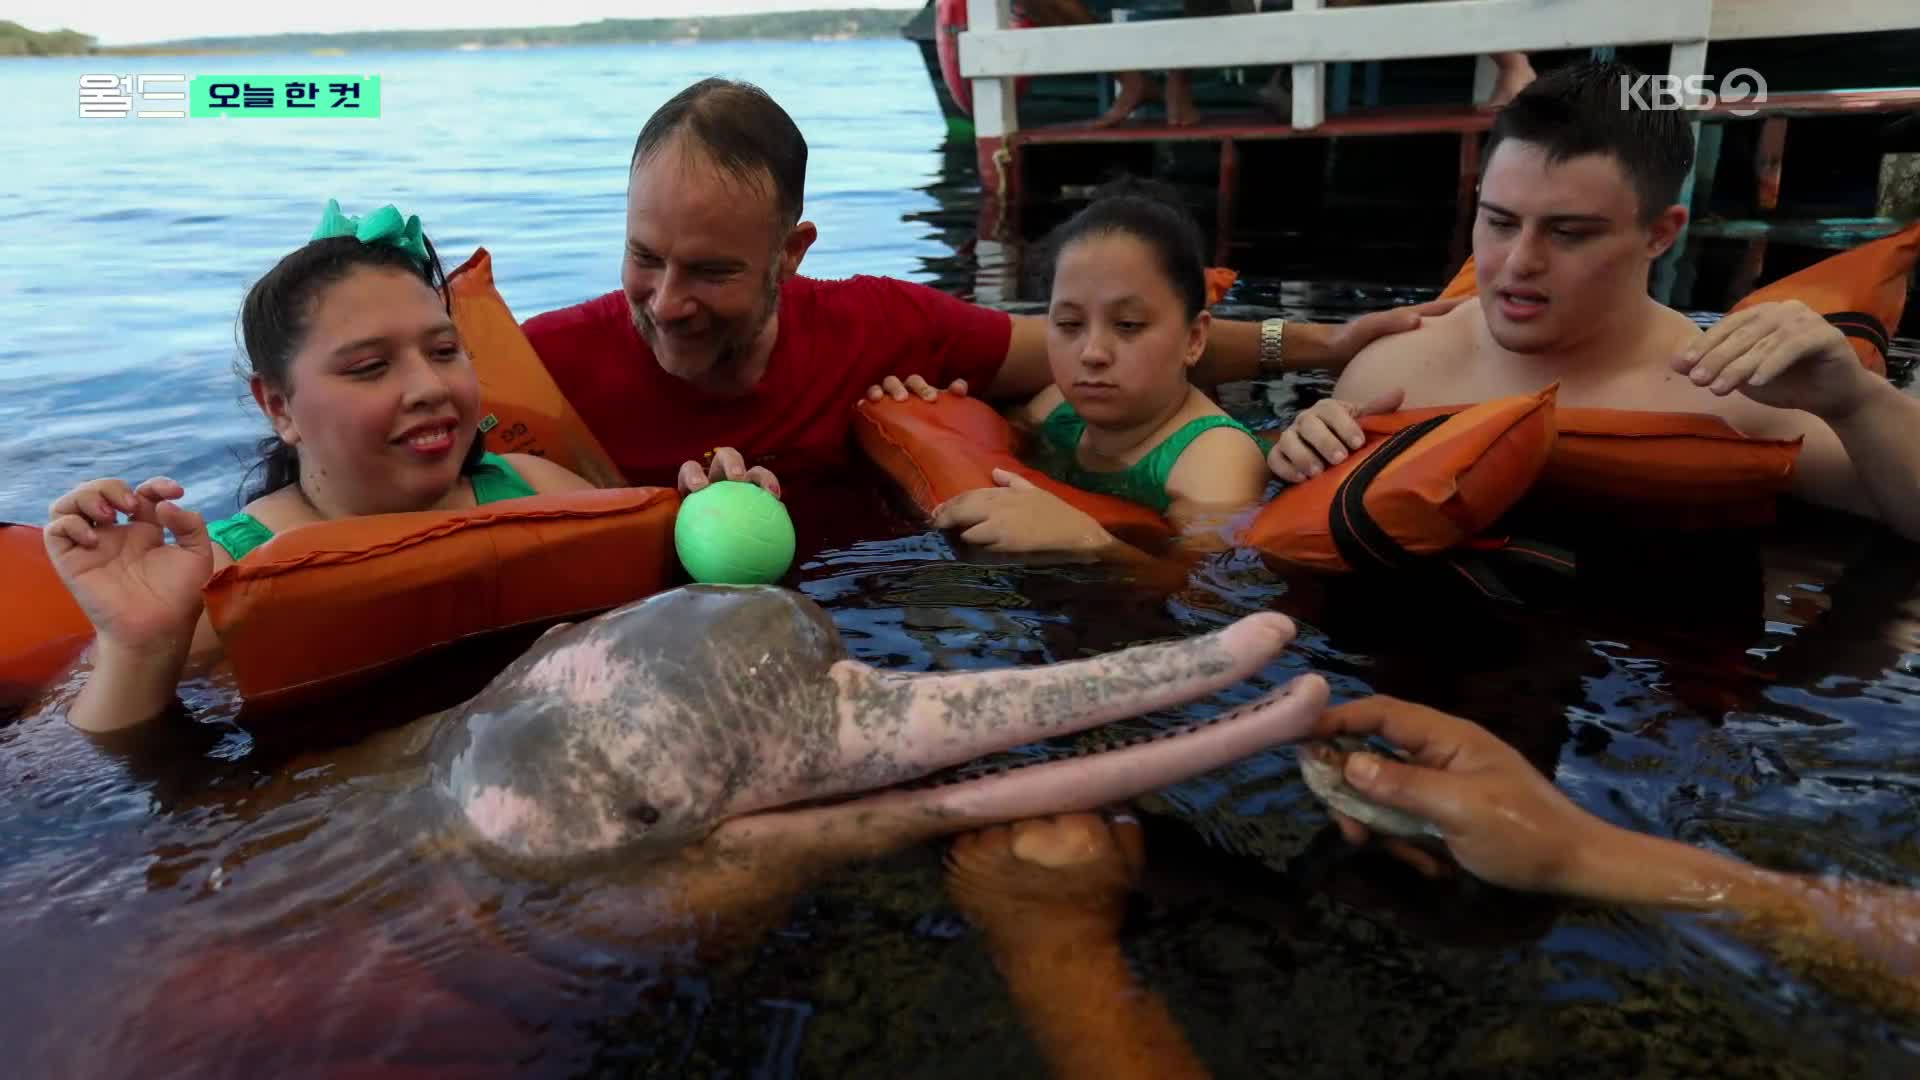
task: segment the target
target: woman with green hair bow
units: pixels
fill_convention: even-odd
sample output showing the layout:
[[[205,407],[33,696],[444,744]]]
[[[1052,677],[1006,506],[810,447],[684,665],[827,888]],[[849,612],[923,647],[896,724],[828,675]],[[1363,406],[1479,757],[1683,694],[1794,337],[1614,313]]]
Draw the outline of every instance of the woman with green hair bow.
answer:
[[[463,508],[522,496],[589,488],[588,481],[540,457],[488,454],[479,436],[479,382],[452,319],[443,269],[417,218],[388,205],[361,218],[347,217],[331,199],[311,241],[283,258],[251,287],[240,312],[251,394],[273,431],[260,442],[259,482],[243,494],[243,512],[211,524],[176,503],[186,492],[173,480],[156,476],[135,487],[115,477],[84,483],[53,502],[44,535],[53,564],[98,633],[87,682],[69,709],[69,721],[84,730],[108,730],[139,724],[167,710],[188,660],[210,659],[220,645],[203,610],[202,589],[213,573],[288,528],[331,519],[384,513]]]

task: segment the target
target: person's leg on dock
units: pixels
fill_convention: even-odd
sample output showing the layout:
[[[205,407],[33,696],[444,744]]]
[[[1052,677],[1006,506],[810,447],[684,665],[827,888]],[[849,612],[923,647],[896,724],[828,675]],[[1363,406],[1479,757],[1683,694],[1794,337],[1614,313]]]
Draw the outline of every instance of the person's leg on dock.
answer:
[[[1186,71],[1178,70],[1167,72],[1164,96],[1168,124],[1175,126],[1189,126],[1201,119],[1192,97],[1190,73]]]
[[[1490,55],[1497,69],[1496,79],[1492,94],[1485,106],[1490,109],[1502,107],[1513,100],[1518,93],[1534,80],[1536,75],[1526,54],[1521,52],[1501,52]]]

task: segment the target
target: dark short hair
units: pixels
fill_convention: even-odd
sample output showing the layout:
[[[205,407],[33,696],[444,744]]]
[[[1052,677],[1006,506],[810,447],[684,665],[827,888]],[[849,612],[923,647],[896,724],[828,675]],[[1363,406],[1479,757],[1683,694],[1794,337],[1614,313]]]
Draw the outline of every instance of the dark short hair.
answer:
[[[1650,108],[1640,104],[1629,91],[1644,75],[1630,66],[1612,62],[1587,62],[1555,69],[1538,77],[1499,112],[1492,126],[1485,153],[1488,163],[1503,140],[1511,138],[1543,147],[1549,162],[1557,164],[1592,153],[1614,156],[1636,189],[1643,222],[1650,222],[1677,200],[1695,159],[1689,112],[1678,108]]]
[[[762,89],[749,83],[710,77],[684,89],[653,113],[638,136],[630,163],[630,172],[676,134],[685,131],[723,172],[752,185],[770,184],[782,222],[789,227],[799,221],[803,202],[808,148],[805,140],[787,112]]]
[[[436,291],[450,315],[451,309],[445,271],[429,238],[421,237],[428,256],[423,264],[398,247],[382,243],[365,243],[350,235],[312,240],[286,256],[251,286],[242,304],[240,323],[248,369],[238,372],[244,379],[256,374],[276,390],[291,394],[290,371],[293,357],[305,344],[314,312],[323,293],[362,268],[404,271]],[[257,442],[258,459],[242,479],[242,506],[299,481],[298,451],[271,432]],[[462,464],[462,473],[472,472],[485,450],[483,439],[476,438]],[[256,471],[262,474],[260,481],[248,488],[246,482]]]
[[[1107,183],[1095,192],[1093,201],[1058,228],[1049,239],[1045,265],[1048,294],[1060,254],[1073,243],[1089,237],[1117,234],[1129,235],[1150,248],[1175,294],[1181,298],[1186,316],[1191,319],[1206,307],[1206,268],[1199,228],[1171,186],[1135,177],[1126,177]]]

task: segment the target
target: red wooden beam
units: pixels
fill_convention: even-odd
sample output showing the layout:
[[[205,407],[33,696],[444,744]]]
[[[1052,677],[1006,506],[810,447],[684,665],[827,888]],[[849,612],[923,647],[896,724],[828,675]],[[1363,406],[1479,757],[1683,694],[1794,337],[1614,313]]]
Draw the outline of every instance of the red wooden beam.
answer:
[[[1376,135],[1479,132],[1490,128],[1495,113],[1466,104],[1458,105],[1384,108],[1331,117],[1318,127],[1301,129],[1268,120],[1263,112],[1212,117],[1194,125],[1174,126],[1161,123],[1125,123],[1105,128],[1070,124],[1030,127],[1008,137],[1009,144],[1125,143],[1174,141],[1261,140]],[[1738,119],[1732,111],[1753,111],[1762,116],[1803,116],[1920,111],[1920,88],[1895,88],[1882,90],[1814,92],[1770,95],[1765,102],[1750,100],[1717,104],[1703,112],[1710,119]]]

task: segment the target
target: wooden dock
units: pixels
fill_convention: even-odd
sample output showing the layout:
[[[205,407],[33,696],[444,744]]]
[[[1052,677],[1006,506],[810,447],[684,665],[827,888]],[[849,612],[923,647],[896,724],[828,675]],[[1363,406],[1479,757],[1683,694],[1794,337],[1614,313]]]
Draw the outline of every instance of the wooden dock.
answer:
[[[1010,29],[1007,0],[968,0],[970,29],[959,35],[960,72],[971,80],[977,153],[983,190],[980,243],[996,247],[1016,241],[1023,186],[1023,151],[1043,145],[1217,142],[1219,150],[1214,260],[1224,265],[1232,238],[1240,172],[1239,144],[1252,141],[1444,134],[1459,137],[1452,261],[1463,260],[1469,242],[1484,136],[1495,114],[1472,100],[1453,106],[1375,108],[1327,115],[1325,86],[1330,64],[1452,55],[1480,55],[1475,99],[1484,101],[1492,88],[1490,52],[1666,45],[1675,86],[1699,86],[1712,41],[1920,29],[1920,4],[1912,0],[1848,0],[1819,7],[1791,0],[1474,0],[1323,10],[1322,0],[1293,0],[1293,11],[1081,26]],[[1106,129],[1067,123],[1020,129],[1013,83],[1022,76],[1278,64],[1292,65],[1292,120],[1283,124],[1267,114],[1213,115],[1191,126],[1129,121]],[[1703,206],[1720,172],[1720,124],[1749,120],[1763,125],[1752,168],[1757,192],[1751,220],[1700,222],[1694,234],[1745,237],[1755,275],[1769,236],[1783,229],[1809,235],[1866,239],[1897,228],[1898,222],[1864,219],[1846,224],[1774,221],[1790,123],[1799,118],[1920,111],[1920,86],[1771,94],[1730,102],[1697,100],[1691,105],[1699,153],[1686,197]],[[1684,241],[1672,255],[1669,265],[1684,258]]]

